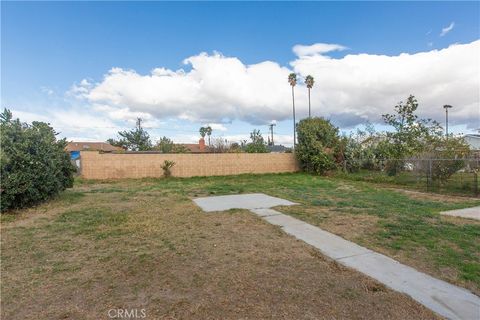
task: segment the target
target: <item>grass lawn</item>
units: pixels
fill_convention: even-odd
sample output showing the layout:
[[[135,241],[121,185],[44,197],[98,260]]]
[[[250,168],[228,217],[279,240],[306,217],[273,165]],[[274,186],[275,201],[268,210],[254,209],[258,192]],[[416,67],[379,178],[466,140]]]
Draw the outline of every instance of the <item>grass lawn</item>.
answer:
[[[439,216],[438,211],[480,204],[479,200],[411,193],[378,187],[369,183],[311,176],[303,174],[281,174],[179,179],[151,179],[97,182],[77,180],[74,188],[63,193],[59,198],[37,207],[2,216],[1,233],[2,319],[106,319],[108,310],[115,308],[146,308],[147,319],[169,318],[277,318],[430,319],[436,316],[406,296],[390,290],[363,275],[340,266],[324,257],[311,247],[286,235],[278,228],[243,210],[206,214],[194,205],[190,198],[207,195],[260,192],[298,202],[299,206],[283,207],[279,210],[386,254],[438,277],[480,293],[480,223],[459,218]]]

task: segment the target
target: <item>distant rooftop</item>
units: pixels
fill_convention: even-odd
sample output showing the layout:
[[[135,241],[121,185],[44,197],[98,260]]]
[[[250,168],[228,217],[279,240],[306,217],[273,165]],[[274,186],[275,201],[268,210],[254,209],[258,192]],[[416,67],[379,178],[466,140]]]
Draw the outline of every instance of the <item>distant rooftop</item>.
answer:
[[[65,149],[65,150],[70,152],[73,151],[118,151],[123,150],[121,147],[113,146],[111,144],[104,142],[76,142],[72,141],[68,143]]]

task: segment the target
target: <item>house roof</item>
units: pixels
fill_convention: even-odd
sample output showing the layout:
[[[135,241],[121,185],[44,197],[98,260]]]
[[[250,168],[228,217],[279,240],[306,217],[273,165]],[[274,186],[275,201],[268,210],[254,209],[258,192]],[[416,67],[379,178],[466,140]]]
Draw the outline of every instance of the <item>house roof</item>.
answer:
[[[94,151],[115,151],[124,150],[120,147],[113,146],[108,143],[104,142],[76,142],[72,141],[68,143],[65,149],[65,150],[69,152],[74,151],[85,151],[89,150]]]
[[[285,152],[290,150],[290,148],[288,148],[282,145],[275,145],[271,146],[272,145],[266,147],[270,150],[270,152],[276,153],[280,153]]]
[[[178,144],[182,146],[183,146],[189,150],[190,152],[195,153],[206,153],[210,152],[210,150],[208,146],[205,146],[205,150],[204,148],[203,152],[200,148],[200,144]]]

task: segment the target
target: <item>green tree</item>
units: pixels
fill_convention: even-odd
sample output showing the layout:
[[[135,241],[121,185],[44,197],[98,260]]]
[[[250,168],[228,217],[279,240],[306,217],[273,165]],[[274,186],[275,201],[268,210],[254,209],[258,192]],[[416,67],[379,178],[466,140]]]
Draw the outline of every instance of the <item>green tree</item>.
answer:
[[[73,174],[76,170],[70,161],[70,157],[65,148],[67,143],[65,139],[57,140],[55,131],[46,123],[33,121],[32,124],[23,123],[18,119],[13,119],[10,111],[6,108],[0,116],[0,127],[1,131],[0,170],[1,177],[0,186],[1,199],[0,206],[1,211],[12,208],[19,208],[33,205],[51,198],[63,190],[73,185]]]
[[[393,145],[391,152],[391,156],[397,158],[401,158],[409,156],[419,152],[423,150],[426,142],[428,142],[431,137],[441,134],[442,129],[439,123],[430,119],[419,119],[416,111],[418,108],[418,103],[416,99],[413,95],[410,95],[405,103],[401,102],[394,107],[395,113],[393,114],[385,114],[382,116],[386,124],[392,126],[395,130],[386,133],[387,138]]]
[[[288,81],[292,89],[292,100],[293,114],[294,140],[294,148],[296,144],[296,128],[295,109],[295,101],[294,88],[296,85],[297,81],[297,77],[295,73],[290,73],[288,77]]]
[[[154,149],[159,151],[163,153],[172,153],[174,149],[174,144],[172,140],[164,136],[159,140],[154,148]]]
[[[254,129],[250,134],[251,143],[246,144],[245,148],[245,152],[250,153],[268,153],[269,151],[263,137],[262,136],[259,130]]]
[[[187,153],[188,149],[184,146],[182,145],[176,144],[170,139],[164,136],[164,137],[160,138],[160,139],[154,147],[153,149],[159,151],[163,153]]]
[[[340,138],[338,132],[340,131],[334,126],[329,121],[319,117],[301,119],[297,126],[298,142],[295,152],[303,170],[314,173],[322,174],[337,167],[337,163],[341,161],[340,157],[342,152]]]
[[[311,116],[311,103],[310,94],[312,87],[313,89],[314,81],[314,77],[310,75],[307,75],[305,79],[305,83],[308,89],[308,93],[309,109],[309,119]]]
[[[420,119],[416,113],[418,106],[418,100],[411,94],[405,103],[401,102],[394,107],[395,113],[391,114],[385,114],[382,116],[386,124],[392,126],[394,130],[386,133],[386,141],[381,145],[387,157],[394,160],[388,161],[387,170],[390,175],[395,175],[403,166],[403,159],[419,153],[423,151],[427,143],[435,136],[441,135],[442,129],[439,123],[430,119]]]
[[[117,140],[113,139],[109,139],[106,141],[115,146],[118,146],[131,151],[147,151],[152,150],[152,143],[149,136],[148,132],[141,127],[141,120],[142,119],[138,118],[136,128],[128,131],[121,131],[117,133],[121,138]]]

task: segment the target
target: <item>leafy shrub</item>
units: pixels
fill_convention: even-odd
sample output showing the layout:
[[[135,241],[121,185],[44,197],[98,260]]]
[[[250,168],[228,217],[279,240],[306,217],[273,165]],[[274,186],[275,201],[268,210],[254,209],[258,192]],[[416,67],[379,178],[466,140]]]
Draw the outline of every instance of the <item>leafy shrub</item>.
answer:
[[[470,152],[469,146],[462,137],[450,136],[448,139],[442,136],[436,136],[430,138],[424,152],[420,155],[419,159],[443,159],[441,160],[431,160],[431,175],[432,181],[437,181],[444,184],[452,175],[465,167],[466,163],[461,159],[469,156]],[[423,161],[427,163],[429,161]],[[430,171],[430,168],[426,169]]]
[[[335,169],[338,163],[343,160],[343,155],[341,158],[341,142],[338,133],[338,128],[332,125],[329,121],[322,118],[315,117],[301,120],[296,126],[298,141],[295,151],[297,158],[300,162],[301,166],[304,171],[320,174],[323,174],[329,170]]]
[[[168,178],[169,177],[171,176],[171,169],[175,164],[175,162],[173,161],[167,160],[166,159],[161,167],[163,170],[164,177]]]
[[[159,151],[163,153],[187,153],[190,151],[184,146],[179,144],[175,144],[172,140],[164,136],[157,143],[153,148],[153,150],[155,150]]]
[[[259,130],[253,130],[250,134],[250,138],[252,142],[246,144],[245,148],[245,152],[250,153],[266,153],[270,152],[270,151],[267,146]]]
[[[362,144],[351,137],[343,137],[342,140],[343,157],[345,162],[344,169],[350,172],[358,172],[362,168],[363,160]]]
[[[71,164],[69,154],[64,150],[67,143],[65,139],[57,140],[55,131],[48,124],[41,122],[33,122],[31,125],[12,119],[12,113],[6,109],[0,116],[1,136],[1,149],[0,153],[1,179],[0,187],[1,197],[0,210],[4,211],[11,208],[19,208],[33,205],[46,200],[73,185],[73,174],[76,168]]]

